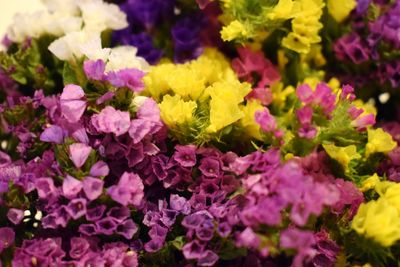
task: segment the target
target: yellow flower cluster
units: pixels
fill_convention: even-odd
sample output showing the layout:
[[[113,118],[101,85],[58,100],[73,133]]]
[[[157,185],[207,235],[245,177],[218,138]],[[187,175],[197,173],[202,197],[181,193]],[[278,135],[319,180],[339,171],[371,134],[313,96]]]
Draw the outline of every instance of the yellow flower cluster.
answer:
[[[291,9],[295,12],[292,13],[293,18],[291,22],[292,26],[292,30],[282,41],[282,45],[287,48],[302,54],[306,54],[310,52],[312,44],[320,43],[321,39],[318,33],[323,26],[319,21],[319,20],[323,13],[322,9],[324,6],[324,2],[321,0],[299,0],[294,2]],[[280,5],[278,3],[277,7]]]
[[[257,102],[250,102],[248,106],[242,104],[244,97],[251,91],[251,85],[247,83],[241,83],[231,68],[228,60],[220,53],[214,49],[206,49],[204,53],[198,59],[182,64],[174,64],[170,62],[165,62],[151,68],[150,72],[144,77],[145,89],[144,94],[151,96],[159,103],[162,120],[172,129],[181,126],[185,127],[200,118],[202,126],[205,133],[211,134],[220,131],[225,127],[234,123],[241,123],[250,136],[260,139],[259,128],[254,119],[254,112],[262,108],[261,104]],[[208,116],[205,121],[203,116]]]
[[[356,0],[328,0],[327,3],[328,10],[329,14],[338,22],[341,22],[347,18],[351,11],[355,8],[357,4]]]
[[[351,227],[358,233],[374,240],[383,246],[387,247],[391,246],[399,240],[400,240],[400,184],[386,181],[387,182],[379,182],[375,185],[375,189],[381,197],[379,199],[370,201],[370,202],[361,204],[357,213],[353,219]]]
[[[348,171],[348,165],[352,159],[360,159],[361,155],[358,153],[355,145],[351,145],[344,147],[338,147],[332,144],[324,144],[323,146],[328,155],[333,159],[337,161],[341,164],[345,171]]]

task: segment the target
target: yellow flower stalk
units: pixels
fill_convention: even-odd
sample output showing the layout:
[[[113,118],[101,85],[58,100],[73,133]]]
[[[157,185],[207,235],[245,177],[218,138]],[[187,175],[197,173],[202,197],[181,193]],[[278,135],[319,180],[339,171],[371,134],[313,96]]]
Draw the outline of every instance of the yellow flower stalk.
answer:
[[[191,122],[193,113],[197,106],[196,102],[192,101],[183,101],[179,95],[172,96],[168,95],[165,95],[162,102],[159,105],[162,119],[164,123],[171,127],[182,124]]]
[[[355,145],[352,145],[344,147],[338,147],[332,144],[324,144],[323,146],[328,155],[333,159],[339,162],[346,172],[347,171],[349,170],[348,165],[352,159],[360,159],[361,155],[358,153]]]
[[[356,6],[357,5],[356,0],[328,0],[327,3],[328,11],[331,16],[339,23],[343,21],[348,17],[350,13]]]
[[[240,38],[245,37],[247,36],[248,32],[243,24],[237,20],[233,20],[229,25],[223,27],[221,31],[221,36],[224,41],[230,41],[236,38]]]
[[[240,120],[240,124],[244,131],[247,135],[259,140],[261,140],[260,127],[260,125],[255,121],[254,116],[256,111],[260,111],[264,109],[264,107],[258,101],[254,100],[255,101],[248,101],[246,105],[241,107],[242,113],[243,111],[244,117]]]

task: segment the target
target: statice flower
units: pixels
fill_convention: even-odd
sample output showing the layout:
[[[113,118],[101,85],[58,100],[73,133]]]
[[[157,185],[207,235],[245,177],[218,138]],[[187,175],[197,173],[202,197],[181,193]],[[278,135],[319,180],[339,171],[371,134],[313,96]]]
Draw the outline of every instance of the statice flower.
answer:
[[[117,110],[110,106],[107,106],[98,114],[93,115],[91,121],[94,127],[100,132],[109,133],[113,133],[117,136],[121,135],[125,133],[129,130],[130,124],[130,118],[129,113]]]
[[[140,205],[144,195],[143,191],[144,187],[140,177],[136,174],[125,172],[120,178],[118,184],[108,188],[108,194],[116,201],[122,205],[126,206],[130,204],[136,206]]]

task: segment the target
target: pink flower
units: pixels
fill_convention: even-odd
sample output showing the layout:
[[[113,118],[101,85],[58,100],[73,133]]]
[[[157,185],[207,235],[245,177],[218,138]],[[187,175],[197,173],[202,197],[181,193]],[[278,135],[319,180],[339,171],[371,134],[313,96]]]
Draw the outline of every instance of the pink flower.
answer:
[[[98,114],[93,115],[91,121],[95,128],[100,132],[109,133],[113,133],[117,136],[121,135],[125,133],[129,130],[130,124],[130,116],[128,112],[121,111],[117,110],[110,106],[107,106]]]
[[[85,95],[83,90],[79,85],[70,84],[65,86],[60,98],[61,113],[69,122],[73,123],[79,121],[85,110],[87,105],[85,100],[83,100]]]
[[[81,143],[76,143],[69,146],[70,158],[73,162],[74,164],[77,168],[81,168],[84,164],[89,156],[92,149],[91,147],[85,144]]]

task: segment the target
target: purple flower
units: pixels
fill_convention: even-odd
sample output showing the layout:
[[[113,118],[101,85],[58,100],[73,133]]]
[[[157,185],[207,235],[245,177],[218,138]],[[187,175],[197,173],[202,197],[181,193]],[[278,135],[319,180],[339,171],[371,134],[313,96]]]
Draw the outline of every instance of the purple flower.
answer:
[[[95,235],[97,232],[97,227],[93,224],[81,224],[79,227],[79,232],[85,235],[90,236]]]
[[[249,226],[244,231],[238,234],[236,240],[236,245],[240,247],[245,247],[257,249],[260,244],[260,239]]]
[[[198,259],[204,256],[205,255],[204,246],[203,244],[196,240],[194,240],[184,245],[182,249],[184,255],[186,259]]]
[[[86,219],[89,221],[96,221],[100,219],[103,215],[106,209],[106,206],[104,205],[98,205],[92,208],[87,210],[86,215]]]
[[[0,253],[5,249],[11,246],[14,242],[15,237],[15,233],[13,229],[8,227],[4,227],[0,228]]]
[[[109,133],[113,133],[117,136],[121,135],[125,133],[129,130],[130,124],[130,118],[129,113],[117,110],[110,106],[107,106],[98,114],[93,115],[91,120],[94,127],[100,132]]]
[[[176,151],[173,155],[173,159],[181,165],[181,166],[186,167],[193,167],[196,163],[196,146],[192,145],[188,145],[184,146],[180,145],[176,145],[175,148]]]
[[[70,242],[71,246],[71,248],[69,252],[70,257],[74,259],[81,259],[89,250],[90,245],[88,241],[84,238],[78,237],[73,237]]]
[[[40,136],[40,140],[44,142],[52,142],[58,144],[62,144],[64,141],[64,135],[65,137],[64,131],[62,128],[56,125],[51,125],[51,126],[47,128],[42,132]]]
[[[113,207],[107,212],[107,216],[114,218],[117,222],[122,222],[130,216],[130,212],[129,208],[125,207]]]
[[[63,92],[60,97],[60,103],[62,115],[70,122],[73,123],[79,121],[84,112],[86,108],[86,101],[82,100],[85,95],[83,89],[77,85],[70,84],[65,86]]]
[[[180,195],[171,194],[170,199],[170,207],[174,210],[182,213],[186,215],[190,213],[190,203],[183,197],[178,196]]]
[[[260,125],[261,129],[265,132],[272,132],[276,130],[277,126],[276,120],[275,119],[270,113],[268,109],[269,108],[264,108],[264,110],[262,111],[256,111],[254,115],[255,121]]]
[[[104,182],[100,179],[91,177],[86,177],[83,181],[83,189],[87,197],[90,201],[92,201],[96,199],[102,194]]]
[[[96,222],[97,233],[100,234],[108,235],[112,235],[115,230],[116,230],[117,226],[118,225],[116,220],[114,218],[110,217],[106,217]]]
[[[135,92],[139,92],[143,90],[144,88],[144,84],[142,80],[145,74],[143,71],[136,69],[131,68],[129,69],[123,69],[116,72],[110,71],[112,72],[108,72],[106,78],[113,86],[118,87],[126,87]]]
[[[98,161],[91,167],[90,171],[90,175],[96,177],[103,177],[108,175],[109,173],[109,168],[107,164],[103,161]]]
[[[160,116],[160,110],[156,102],[151,98],[146,98],[146,100],[142,103],[138,109],[136,114],[137,118],[154,122],[161,123]]]
[[[39,196],[39,198],[43,198],[42,199],[54,197],[58,194],[54,185],[54,183],[52,179],[50,178],[40,178],[35,181],[35,186]]]
[[[207,177],[218,177],[220,174],[220,164],[218,160],[217,159],[209,158],[203,158],[199,167],[199,169],[202,173],[204,175]]]
[[[71,199],[75,198],[81,190],[82,188],[82,182],[69,175],[68,175],[64,178],[63,182],[62,189],[63,194],[66,198]]]
[[[86,199],[82,198],[78,198],[70,201],[66,209],[69,215],[74,219],[78,219],[86,214],[86,206],[87,202]]]
[[[130,204],[135,206],[139,206],[144,196],[144,186],[141,179],[137,174],[126,172],[124,172],[119,181],[117,185],[111,186],[107,191],[111,198],[122,205],[126,206]]]
[[[13,224],[17,225],[21,222],[24,217],[24,211],[18,209],[12,208],[8,210],[7,217]]]
[[[132,219],[129,219],[119,224],[116,229],[116,233],[123,236],[127,239],[130,240],[138,230],[138,228],[136,224],[134,223]]]
[[[210,250],[206,250],[203,254],[198,260],[197,264],[199,265],[197,266],[214,266],[214,265],[218,260],[219,259],[218,255],[214,252]]]
[[[93,149],[89,146],[85,144],[81,143],[74,143],[69,146],[70,159],[72,160],[74,164],[77,168],[81,168],[84,164],[89,156],[92,150]]]
[[[104,79],[105,65],[104,61],[100,59],[99,59],[95,61],[91,60],[86,60],[84,63],[83,67],[86,75],[89,79],[101,81]]]
[[[149,253],[155,252],[161,249],[164,244],[164,240],[156,239],[152,239],[144,245],[144,248],[146,252],[151,252]]]
[[[316,254],[316,250],[311,247],[315,245],[315,239],[312,232],[308,231],[299,230],[295,228],[289,228],[282,231],[280,237],[280,247],[286,249],[296,249],[297,253],[293,261],[292,266],[297,267],[304,266],[304,262],[312,259]]]

